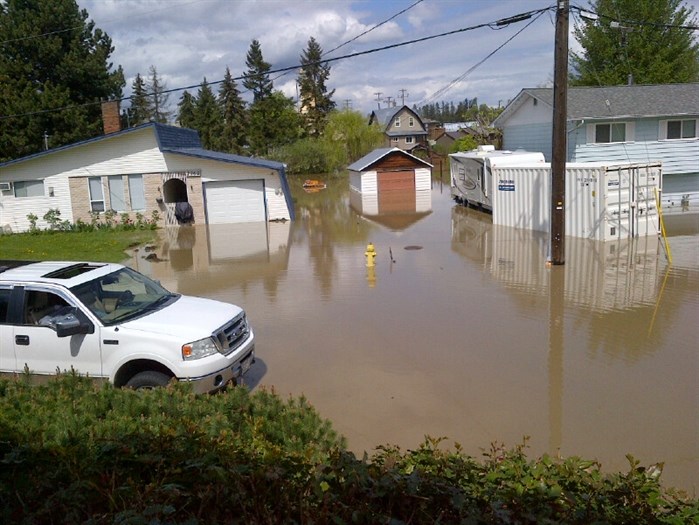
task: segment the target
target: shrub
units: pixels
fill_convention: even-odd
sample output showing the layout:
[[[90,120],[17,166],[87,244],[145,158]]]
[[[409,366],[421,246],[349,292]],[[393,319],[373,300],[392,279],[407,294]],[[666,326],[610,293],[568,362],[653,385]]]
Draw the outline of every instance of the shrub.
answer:
[[[0,381],[0,523],[177,524],[270,523],[572,523],[696,523],[699,516],[699,502],[660,489],[660,466],[643,467],[631,458],[627,474],[603,474],[598,463],[577,458],[526,458],[524,444],[511,449],[494,444],[480,462],[460,452],[441,450],[439,439],[427,438],[417,450],[404,452],[396,447],[380,447],[372,458],[358,459],[344,448],[344,442],[303,398],[282,400],[270,390],[253,393],[238,387],[214,396],[194,396],[184,383],[149,391],[120,390],[70,374],[33,388],[23,379]]]

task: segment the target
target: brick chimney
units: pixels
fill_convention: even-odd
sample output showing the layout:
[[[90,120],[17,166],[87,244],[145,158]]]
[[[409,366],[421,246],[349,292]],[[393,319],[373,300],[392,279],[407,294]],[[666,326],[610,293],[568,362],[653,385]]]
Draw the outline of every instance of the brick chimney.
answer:
[[[119,101],[105,101],[101,104],[103,123],[104,134],[108,134],[120,131],[121,127],[119,105]]]

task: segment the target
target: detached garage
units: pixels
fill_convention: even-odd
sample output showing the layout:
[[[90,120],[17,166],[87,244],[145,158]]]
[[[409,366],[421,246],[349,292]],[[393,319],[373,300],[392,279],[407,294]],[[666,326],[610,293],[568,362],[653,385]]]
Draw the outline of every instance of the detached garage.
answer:
[[[348,167],[350,179],[350,189],[363,195],[378,195],[380,199],[384,198],[390,200],[392,191],[413,192],[431,191],[431,164],[399,148],[379,148],[363,157]]]

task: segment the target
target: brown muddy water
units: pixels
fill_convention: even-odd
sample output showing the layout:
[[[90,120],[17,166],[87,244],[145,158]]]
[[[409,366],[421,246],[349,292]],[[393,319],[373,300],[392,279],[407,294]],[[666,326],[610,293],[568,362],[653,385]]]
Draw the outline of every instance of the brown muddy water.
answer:
[[[666,218],[673,264],[669,265],[656,237],[602,244],[566,238],[565,266],[546,268],[548,241],[545,235],[493,226],[490,215],[453,204],[447,186],[435,182],[431,194],[369,202],[349,193],[347,179],[331,180],[327,191],[307,195],[294,183],[297,221],[284,223],[186,227],[164,231],[156,253],[161,262],[147,261],[142,252],[130,263],[174,291],[242,304],[255,328],[257,361],[246,380],[251,389],[272,388],[283,397],[303,395],[348,439],[349,448],[359,454],[383,444],[396,444],[405,450],[417,447],[427,436],[448,438],[446,444],[460,443],[468,455],[477,456],[493,442],[514,446],[527,437],[531,457],[546,453],[598,459],[606,470],[627,470],[629,453],[646,465],[664,461],[663,483],[697,494],[699,483],[699,214]],[[376,247],[375,267],[367,267],[365,255],[369,241]]]

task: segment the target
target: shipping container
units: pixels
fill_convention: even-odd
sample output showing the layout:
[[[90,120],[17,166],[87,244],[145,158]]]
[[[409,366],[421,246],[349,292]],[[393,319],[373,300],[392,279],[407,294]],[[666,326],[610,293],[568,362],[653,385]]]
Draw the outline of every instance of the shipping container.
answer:
[[[586,163],[566,163],[565,186],[565,235],[602,241],[633,237],[656,235],[659,231],[659,217],[656,201],[662,190],[662,163],[635,164]],[[551,202],[551,167],[549,163],[493,167],[494,190],[492,196],[493,223],[517,228],[548,232],[550,228]]]
[[[493,190],[492,169],[498,166],[520,165],[546,162],[543,153],[538,152],[495,150],[494,146],[484,145],[470,151],[450,154],[451,192],[453,199],[462,204],[474,206],[491,211]]]

